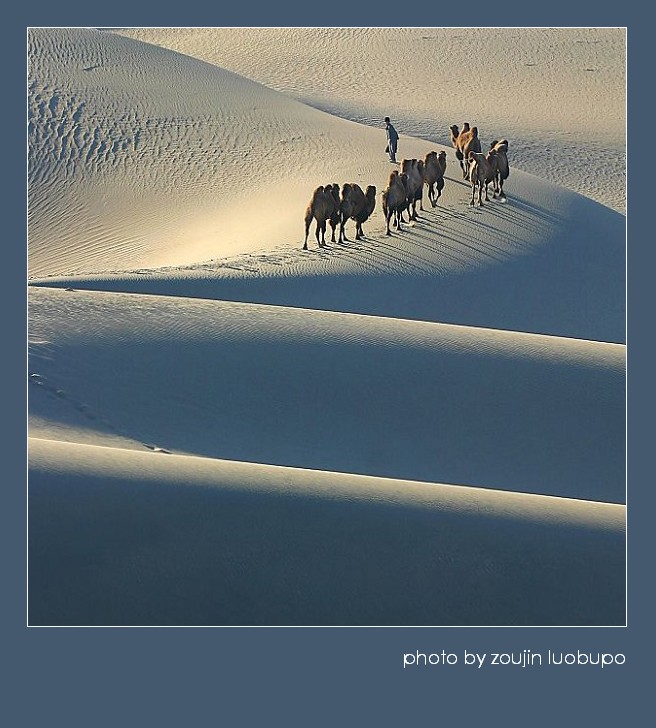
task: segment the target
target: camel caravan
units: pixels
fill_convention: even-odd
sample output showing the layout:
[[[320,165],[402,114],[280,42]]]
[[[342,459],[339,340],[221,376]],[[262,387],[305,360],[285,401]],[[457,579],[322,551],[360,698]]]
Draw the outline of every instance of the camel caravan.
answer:
[[[383,213],[386,225],[386,235],[391,235],[391,225],[401,232],[406,219],[402,216],[407,212],[408,222],[417,220],[417,203],[423,212],[423,191],[426,186],[430,205],[436,207],[445,185],[447,158],[446,151],[430,151],[423,160],[403,158],[399,169],[391,171],[386,188],[381,192]],[[364,238],[363,225],[375,210],[377,189],[374,185],[367,186],[365,192],[356,182],[343,184],[332,183],[315,189],[305,211],[305,237],[303,250],[308,250],[308,240],[312,220],[316,222],[315,235],[318,246],[322,248],[326,246],[325,240],[327,225],[331,226],[331,242],[347,242],[346,225],[349,220],[355,221],[355,241]],[[464,178],[470,182],[472,191],[470,206],[474,206],[477,191],[479,206],[483,206],[483,194],[489,203],[489,185],[493,185],[493,197],[506,201],[503,185],[509,174],[508,153],[508,139],[493,140],[487,153],[483,154],[477,127],[465,122],[460,130],[456,124],[449,127],[451,141]]]
[[[347,183],[342,186],[341,191],[337,182],[324,186],[319,186],[314,191],[305,213],[305,238],[303,250],[308,250],[307,241],[312,220],[316,221],[315,236],[319,247],[325,247],[325,236],[327,224],[331,226],[331,242],[335,242],[335,233],[339,224],[339,243],[347,241],[345,226],[349,219],[355,220],[355,240],[360,240],[363,236],[363,223],[367,221],[375,209],[376,197],[376,187],[370,184],[364,193],[358,183]]]

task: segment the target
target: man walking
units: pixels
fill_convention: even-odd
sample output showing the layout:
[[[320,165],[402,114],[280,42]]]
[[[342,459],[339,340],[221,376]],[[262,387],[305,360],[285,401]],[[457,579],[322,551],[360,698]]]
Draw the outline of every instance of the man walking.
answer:
[[[386,131],[388,144],[387,149],[391,162],[396,162],[396,154],[399,135],[392,124],[389,117],[385,117]]]

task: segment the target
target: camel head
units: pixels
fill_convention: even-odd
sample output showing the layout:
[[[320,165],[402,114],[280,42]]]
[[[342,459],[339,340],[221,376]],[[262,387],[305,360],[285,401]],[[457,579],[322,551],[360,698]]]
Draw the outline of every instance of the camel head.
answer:
[[[476,127],[472,127],[471,132],[472,132],[472,136],[476,137],[478,134],[478,128]]]
[[[445,160],[447,155],[445,151],[441,151],[438,156],[440,160]]]
[[[466,121],[463,125],[462,131],[465,132],[469,131],[470,129],[470,124],[467,122]]]
[[[456,138],[459,134],[459,129],[457,125],[452,125],[449,127],[452,137]]]

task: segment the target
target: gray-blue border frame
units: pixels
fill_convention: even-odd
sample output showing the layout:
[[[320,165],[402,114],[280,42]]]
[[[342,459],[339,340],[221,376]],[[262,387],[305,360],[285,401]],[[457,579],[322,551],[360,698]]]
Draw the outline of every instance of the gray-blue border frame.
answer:
[[[191,1],[174,4],[114,0],[103,8],[76,1],[56,4],[34,0],[5,20],[3,36],[3,174],[8,203],[4,242],[3,323],[8,343],[1,358],[7,390],[2,415],[2,463],[8,464],[1,490],[3,582],[2,614],[3,714],[11,716],[8,725],[85,727],[117,726],[284,725],[292,727],[434,725],[438,724],[508,726],[632,725],[630,715],[650,715],[646,700],[652,664],[653,542],[648,524],[654,511],[649,452],[653,402],[651,343],[648,338],[654,307],[648,283],[654,257],[648,214],[646,160],[632,141],[645,132],[653,56],[647,56],[653,34],[634,1],[609,9],[590,3],[555,1],[541,7],[511,0],[502,4],[469,2],[469,23],[462,23],[462,4],[418,2],[398,8],[388,1],[298,7],[254,0],[234,8]],[[26,29],[33,26],[325,26],[342,24],[352,26],[595,26],[628,28],[628,363],[629,615],[627,628],[373,628],[55,629],[26,627],[26,262],[25,67]],[[602,670],[590,668],[473,670],[464,666],[404,672],[401,654],[418,649],[428,652],[588,651],[626,654],[626,665]]]

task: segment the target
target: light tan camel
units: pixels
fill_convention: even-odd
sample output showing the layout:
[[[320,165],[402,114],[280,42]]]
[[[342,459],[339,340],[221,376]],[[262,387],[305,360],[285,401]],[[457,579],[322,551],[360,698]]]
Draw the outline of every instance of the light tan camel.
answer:
[[[494,161],[496,172],[494,182],[494,196],[499,198],[505,200],[506,196],[503,190],[503,183],[509,176],[510,171],[507,157],[508,145],[508,140],[502,139],[493,141],[490,146],[490,151],[488,155],[493,152]]]
[[[470,151],[468,156],[469,168],[468,177],[471,183],[472,189],[472,198],[470,202],[470,206],[474,206],[475,194],[478,188],[479,206],[483,206],[482,195],[484,189],[486,201],[489,201],[487,186],[494,178],[494,168],[486,156],[479,152]]]

